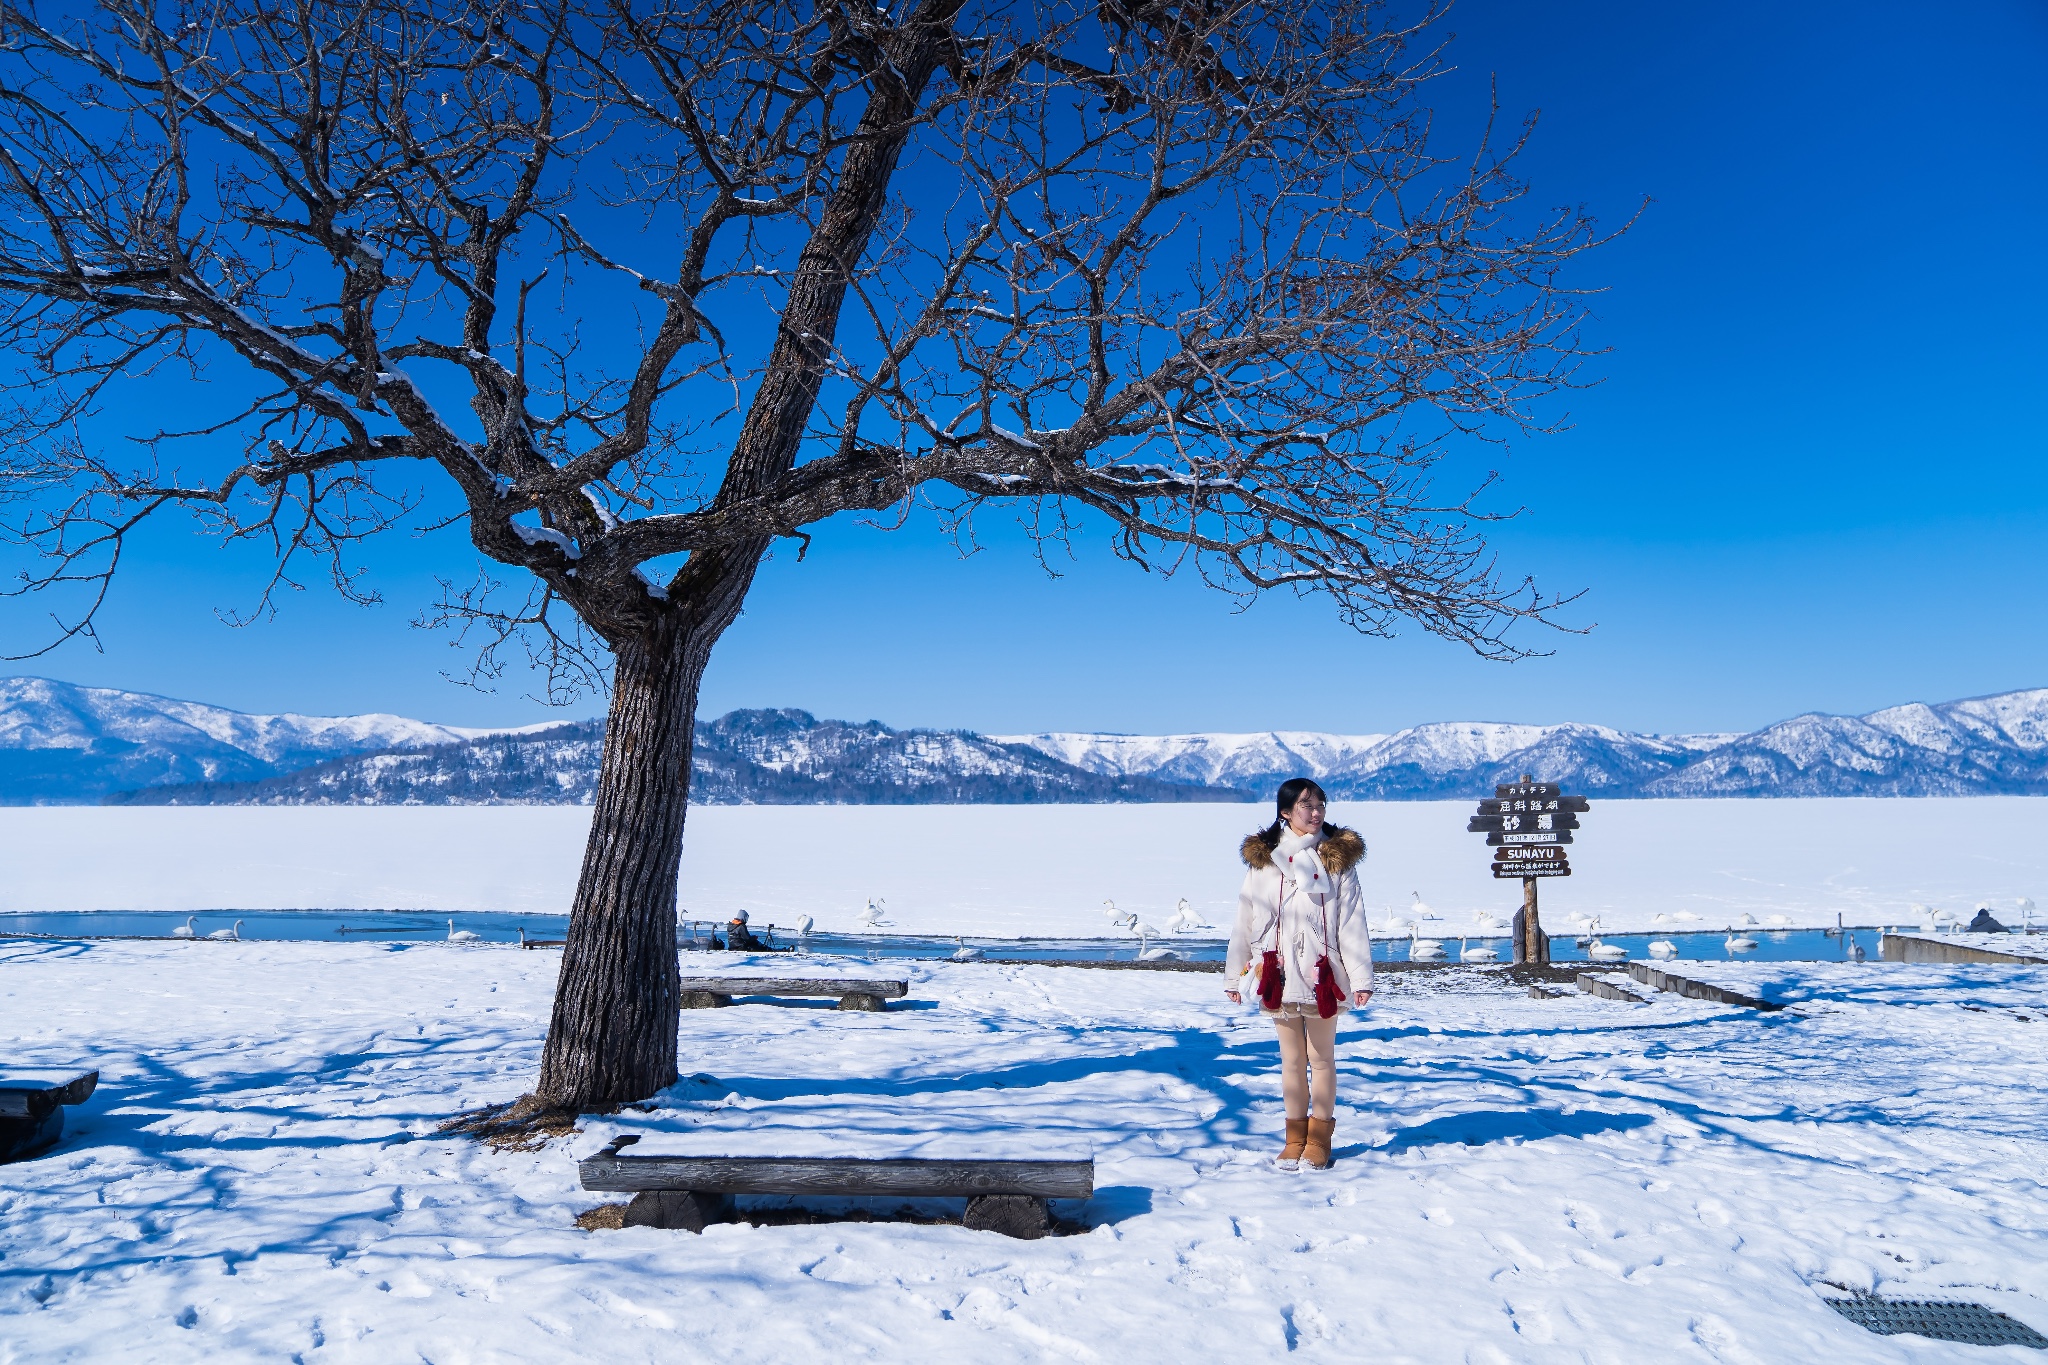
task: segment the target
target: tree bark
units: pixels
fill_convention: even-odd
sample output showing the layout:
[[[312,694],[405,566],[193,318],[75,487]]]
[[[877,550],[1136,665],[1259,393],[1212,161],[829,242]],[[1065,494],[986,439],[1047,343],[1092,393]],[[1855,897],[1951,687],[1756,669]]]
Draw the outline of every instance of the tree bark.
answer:
[[[696,555],[671,581],[662,608],[648,629],[614,642],[614,678],[592,822],[566,940],[535,1098],[546,1107],[583,1110],[641,1100],[676,1081],[680,995],[677,952],[676,889],[685,827],[698,690],[714,644],[739,613],[767,544],[753,541],[729,553]]]
[[[697,692],[709,651],[680,631],[662,630],[618,648],[593,819],[567,934],[537,1094],[549,1106],[576,1109],[641,1099],[675,1082],[679,996],[676,927],[676,888],[685,822]]]

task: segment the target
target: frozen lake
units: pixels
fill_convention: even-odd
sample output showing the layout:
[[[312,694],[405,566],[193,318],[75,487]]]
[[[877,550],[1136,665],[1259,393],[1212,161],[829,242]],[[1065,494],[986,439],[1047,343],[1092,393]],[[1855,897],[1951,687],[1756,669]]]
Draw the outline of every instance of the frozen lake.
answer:
[[[850,933],[867,898],[882,898],[888,927],[903,933],[1000,937],[1099,937],[1107,931],[1104,899],[1160,925],[1183,896],[1221,933],[1242,874],[1235,847],[1265,811],[1263,806],[702,807],[692,812],[679,892],[689,917],[720,920],[738,906],[784,925],[809,912],[823,931]],[[590,811],[578,807],[0,808],[0,911],[326,909],[560,915],[572,896]],[[1595,801],[1572,848],[1574,875],[1543,884],[1544,923],[1556,933],[1575,929],[1574,915],[1599,915],[1607,931],[1661,934],[1724,929],[1749,914],[1766,928],[1912,924],[1915,903],[1967,914],[1980,901],[2010,915],[2022,897],[2048,901],[2048,798]],[[1505,920],[1519,901],[1519,883],[1492,880],[1481,836],[1464,832],[1471,802],[1336,803],[1331,818],[1364,831],[1371,850],[1362,873],[1375,920],[1421,896],[1442,919],[1430,931],[1454,941],[1488,913]]]

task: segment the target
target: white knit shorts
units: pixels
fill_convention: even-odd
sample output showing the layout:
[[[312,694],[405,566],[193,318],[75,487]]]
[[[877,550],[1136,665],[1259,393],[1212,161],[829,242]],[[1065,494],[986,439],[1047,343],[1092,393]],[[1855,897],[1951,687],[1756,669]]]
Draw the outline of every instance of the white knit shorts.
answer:
[[[1291,1020],[1296,1019],[1318,1019],[1322,1017],[1315,1005],[1295,1002],[1285,1002],[1276,1010],[1260,1006],[1261,1013],[1270,1018]],[[1338,1005],[1338,1014],[1348,1008],[1348,1003],[1340,1001]]]

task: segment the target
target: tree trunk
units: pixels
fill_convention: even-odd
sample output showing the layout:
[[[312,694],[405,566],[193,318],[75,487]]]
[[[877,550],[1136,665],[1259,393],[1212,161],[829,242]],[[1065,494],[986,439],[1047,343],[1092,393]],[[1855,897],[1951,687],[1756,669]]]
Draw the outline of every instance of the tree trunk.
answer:
[[[679,1004],[676,916],[676,891],[686,814],[697,693],[715,634],[688,631],[671,618],[666,628],[618,648],[593,819],[572,911],[536,1097],[551,1107],[584,1109],[642,1099],[676,1081]]]

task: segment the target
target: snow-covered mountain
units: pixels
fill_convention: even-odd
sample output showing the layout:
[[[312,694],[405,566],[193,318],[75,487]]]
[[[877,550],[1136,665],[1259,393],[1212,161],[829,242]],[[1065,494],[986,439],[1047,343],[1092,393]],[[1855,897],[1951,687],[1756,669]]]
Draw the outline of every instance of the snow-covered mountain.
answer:
[[[1336,796],[1366,799],[1422,799],[1472,796],[1527,772],[1585,793],[1619,797],[2048,794],[2048,688],[1934,705],[1915,703],[1852,718],[1809,714],[1748,734],[1649,736],[1588,724],[1434,723],[1380,737],[1308,734],[1133,736],[1064,733],[1007,737],[1089,770],[1179,780],[1188,772],[1263,795],[1288,776],[1312,775]]]
[[[485,729],[443,726],[387,714],[328,717],[246,714],[210,705],[112,689],[83,687],[36,677],[0,678],[0,804],[92,800],[108,792],[169,783],[254,780],[337,756],[378,750],[446,744],[497,732]]]
[[[1234,787],[1255,791],[1301,773],[1322,773],[1334,770],[1387,739],[1386,735],[1345,735],[1292,731],[1272,731],[1253,733],[1209,733],[1161,737],[1069,732],[989,736],[995,743],[1027,746],[1090,772],[1119,777],[1146,776],[1174,782]]]
[[[1243,795],[1230,789],[1084,771],[1030,748],[964,733],[921,730],[895,731],[876,722],[821,721],[798,709],[732,712],[697,726],[690,797],[697,804],[906,804],[1238,801]],[[603,722],[587,721],[519,734],[501,734],[432,748],[351,756],[256,781],[157,786],[107,797],[117,804],[591,804],[603,742]]]
[[[1468,798],[1527,772],[1590,795],[1621,797],[2048,795],[2048,688],[1945,703],[1900,705],[1857,717],[1806,714],[1747,734],[1656,736],[1588,724],[1434,723],[1379,736],[1287,731],[1144,736],[1068,732],[991,736],[818,719],[802,711],[741,711],[698,724],[692,799],[709,803],[966,803],[1265,799],[1285,777],[1313,775],[1335,796],[1363,799]],[[498,731],[439,726],[395,716],[254,716],[194,703],[29,678],[0,679],[0,803],[83,801],[320,803],[589,802],[594,791],[602,731],[599,721]]]
[[[2034,794],[2048,792],[2048,688],[1936,705],[1913,703],[1851,718],[1806,714],[1711,748],[1690,765],[1650,785],[1646,795],[1907,795]]]
[[[1535,726],[1498,723],[1434,723],[1386,735],[1330,735],[1303,731],[1142,737],[1069,733],[999,737],[1006,742],[1027,744],[1091,771],[1186,780],[1189,774],[1263,794],[1292,776],[1313,776],[1335,795],[1384,799],[1467,794],[1476,785],[1491,786],[1496,772],[1543,771],[1579,790],[1637,788],[1690,761],[1704,745],[1694,740],[1643,736],[1592,725]]]

